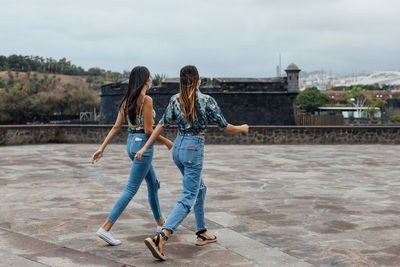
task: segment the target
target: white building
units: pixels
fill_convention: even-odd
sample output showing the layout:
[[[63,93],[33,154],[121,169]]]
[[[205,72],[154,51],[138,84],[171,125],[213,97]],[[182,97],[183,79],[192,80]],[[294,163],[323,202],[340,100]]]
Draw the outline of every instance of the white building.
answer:
[[[336,114],[340,113],[342,114],[344,118],[352,118],[350,117],[357,118],[368,118],[367,109],[368,111],[369,107],[319,107],[320,113],[322,115],[330,113],[336,113]],[[376,111],[375,115],[376,119],[381,117],[380,109],[376,107]]]

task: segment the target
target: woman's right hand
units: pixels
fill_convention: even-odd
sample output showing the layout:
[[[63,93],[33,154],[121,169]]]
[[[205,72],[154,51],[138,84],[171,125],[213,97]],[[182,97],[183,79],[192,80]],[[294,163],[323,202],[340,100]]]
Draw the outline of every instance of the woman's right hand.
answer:
[[[143,155],[146,151],[147,150],[143,148],[141,149],[137,152],[136,152],[135,156],[135,160],[140,161],[141,161],[141,159]]]
[[[244,124],[240,126],[241,128],[241,132],[247,134],[249,129],[249,128],[248,124]]]
[[[98,162],[102,156],[103,152],[103,150],[99,149],[92,155],[92,165],[95,161]]]
[[[170,140],[168,138],[165,144],[167,146],[168,150],[171,150],[173,146],[173,142]]]

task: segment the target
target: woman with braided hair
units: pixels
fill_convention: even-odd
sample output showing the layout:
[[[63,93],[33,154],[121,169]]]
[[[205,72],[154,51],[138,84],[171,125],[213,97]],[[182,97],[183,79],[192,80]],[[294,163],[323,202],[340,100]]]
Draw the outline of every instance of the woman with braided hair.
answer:
[[[173,159],[183,176],[183,190],[181,196],[173,210],[162,227],[162,231],[157,232],[155,238],[146,238],[144,242],[155,257],[161,260],[165,260],[166,258],[162,251],[169,237],[187,216],[193,206],[196,220],[197,234],[196,245],[203,245],[217,241],[216,237],[208,232],[206,228],[204,214],[204,203],[207,189],[201,175],[203,165],[204,149],[204,137],[208,123],[212,121],[216,122],[221,130],[227,133],[248,133],[248,125],[235,126],[230,124],[226,121],[213,97],[201,93],[199,89],[200,83],[200,79],[196,66],[189,65],[182,68],[180,72],[180,92],[170,98],[169,104],[166,109],[161,120],[142,149],[137,152],[135,157],[139,162],[148,149],[165,128],[174,122],[178,125],[178,134],[173,146]]]

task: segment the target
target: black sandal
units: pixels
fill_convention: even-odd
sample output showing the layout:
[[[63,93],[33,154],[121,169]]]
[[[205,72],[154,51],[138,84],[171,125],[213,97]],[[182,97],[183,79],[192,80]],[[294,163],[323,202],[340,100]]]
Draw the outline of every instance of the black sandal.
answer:
[[[199,238],[204,241],[201,241],[197,240],[196,243],[197,246],[201,246],[211,243],[217,242],[217,238],[214,234],[214,238],[213,239],[209,239],[201,235],[202,234],[208,231],[206,230],[208,229],[203,229],[205,230],[201,230],[195,233],[197,236]]]
[[[160,235],[166,242],[168,239],[168,238],[162,231],[156,233],[157,237],[155,239],[150,238],[146,238],[144,241],[144,242],[151,252],[154,257],[163,261],[167,260],[166,259],[166,256],[162,253],[159,251],[158,246],[160,242]]]

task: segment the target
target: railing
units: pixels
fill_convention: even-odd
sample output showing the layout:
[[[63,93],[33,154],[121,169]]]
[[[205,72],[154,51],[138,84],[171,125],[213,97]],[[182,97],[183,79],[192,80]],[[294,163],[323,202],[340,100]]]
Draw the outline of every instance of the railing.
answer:
[[[296,125],[317,125],[315,126],[322,125],[344,125],[344,119],[342,115],[340,114],[336,114],[338,115],[295,115],[295,119]]]

